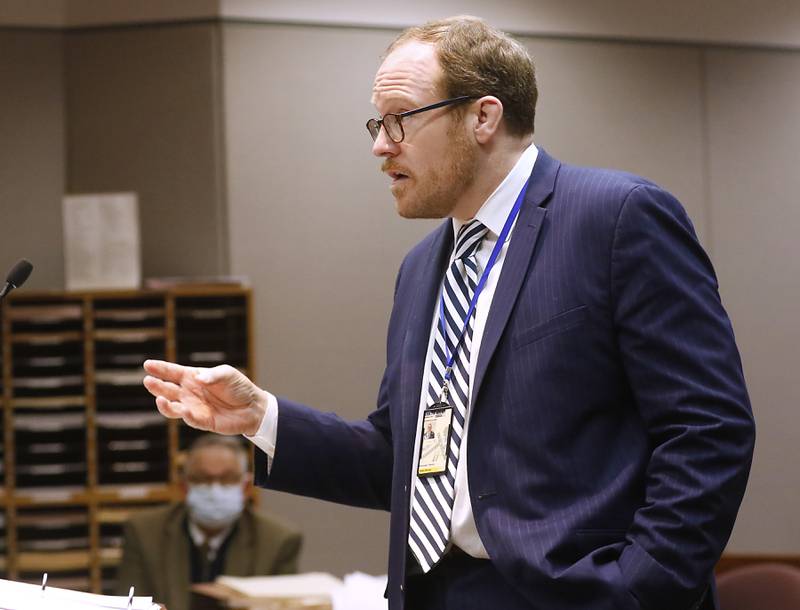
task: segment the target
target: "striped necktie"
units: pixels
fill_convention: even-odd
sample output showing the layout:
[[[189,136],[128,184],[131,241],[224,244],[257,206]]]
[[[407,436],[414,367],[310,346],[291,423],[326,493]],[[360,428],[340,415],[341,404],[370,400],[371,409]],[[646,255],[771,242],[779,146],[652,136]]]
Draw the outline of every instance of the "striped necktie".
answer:
[[[455,493],[454,489],[456,471],[469,401],[469,368],[474,312],[469,321],[459,345],[459,339],[479,276],[479,272],[475,254],[488,229],[476,219],[461,227],[457,237],[453,260],[445,275],[442,287],[444,306],[444,321],[448,336],[446,347],[441,321],[437,322],[430,369],[426,405],[430,406],[440,401],[448,354],[457,348],[448,385],[447,402],[453,407],[452,430],[448,452],[446,471],[441,474],[416,478],[412,495],[408,544],[423,571],[427,573],[443,556],[450,534],[450,527]]]

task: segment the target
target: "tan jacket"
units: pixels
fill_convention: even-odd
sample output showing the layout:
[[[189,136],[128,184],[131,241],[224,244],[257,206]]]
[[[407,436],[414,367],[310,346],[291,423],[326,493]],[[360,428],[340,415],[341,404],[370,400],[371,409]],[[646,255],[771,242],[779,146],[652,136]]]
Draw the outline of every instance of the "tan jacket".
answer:
[[[136,595],[152,596],[154,601],[165,605],[168,610],[189,610],[190,594],[190,542],[184,526],[187,506],[182,503],[140,512],[126,523],[124,531],[123,554],[117,577],[117,594],[126,596],[132,584]],[[227,575],[245,576],[295,573],[302,541],[301,533],[271,517],[247,508],[243,513],[227,550],[223,572]]]

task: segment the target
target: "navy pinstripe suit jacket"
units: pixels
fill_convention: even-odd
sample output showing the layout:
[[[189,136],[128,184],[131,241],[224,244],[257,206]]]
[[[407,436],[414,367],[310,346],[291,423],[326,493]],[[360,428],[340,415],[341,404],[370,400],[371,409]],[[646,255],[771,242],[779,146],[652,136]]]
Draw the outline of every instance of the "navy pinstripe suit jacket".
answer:
[[[754,424],[732,329],[719,297],[714,272],[681,205],[671,195],[642,178],[618,172],[567,166],[540,152],[512,238],[488,318],[475,375],[468,457],[471,503],[479,533],[495,567],[538,610],[715,608],[712,571],[731,531],[746,484],[754,442]],[[411,250],[400,268],[388,333],[387,362],[376,409],[366,420],[352,423],[281,398],[276,455],[267,477],[264,458],[258,460],[257,482],[267,487],[354,505],[391,510],[388,594],[392,610],[402,609],[411,465],[420,388],[434,302],[453,242],[449,221]]]

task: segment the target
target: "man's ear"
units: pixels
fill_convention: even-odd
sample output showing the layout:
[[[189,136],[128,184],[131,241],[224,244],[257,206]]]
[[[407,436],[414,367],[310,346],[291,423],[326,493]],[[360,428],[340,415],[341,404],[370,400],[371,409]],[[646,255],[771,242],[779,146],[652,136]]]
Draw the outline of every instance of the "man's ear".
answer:
[[[499,129],[503,114],[503,106],[501,101],[497,98],[493,96],[484,96],[475,102],[478,106],[477,112],[474,116],[474,135],[479,144],[487,144],[491,139]]]

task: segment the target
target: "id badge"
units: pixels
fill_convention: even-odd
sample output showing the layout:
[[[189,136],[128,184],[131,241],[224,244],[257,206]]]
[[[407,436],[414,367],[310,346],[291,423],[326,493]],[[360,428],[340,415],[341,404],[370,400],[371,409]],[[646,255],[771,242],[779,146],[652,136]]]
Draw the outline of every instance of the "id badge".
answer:
[[[424,411],[420,447],[420,453],[417,472],[418,477],[432,476],[444,473],[447,468],[448,451],[453,413],[453,407],[445,403],[440,402],[432,405]]]

